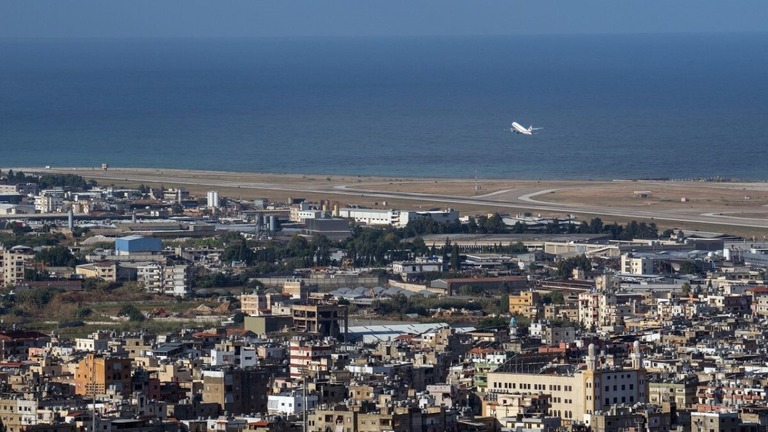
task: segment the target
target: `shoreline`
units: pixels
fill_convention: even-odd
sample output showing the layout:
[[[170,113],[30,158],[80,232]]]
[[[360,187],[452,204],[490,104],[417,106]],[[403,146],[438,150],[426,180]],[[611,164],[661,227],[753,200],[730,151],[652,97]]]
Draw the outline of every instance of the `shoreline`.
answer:
[[[291,178],[304,180],[319,177],[337,179],[343,178],[354,179],[374,179],[382,181],[403,181],[424,182],[431,181],[460,182],[501,182],[564,183],[638,183],[642,182],[665,183],[729,184],[736,185],[768,184],[768,178],[760,180],[755,180],[716,176],[708,177],[680,178],[662,177],[622,178],[588,178],[584,179],[556,178],[547,178],[541,177],[533,179],[506,177],[438,177],[369,175],[351,174],[334,174],[314,172],[291,173],[245,171],[236,171],[149,167],[117,167],[109,166],[106,170],[100,167],[69,167],[43,166],[41,167],[22,167],[0,168],[3,171],[13,170],[39,174],[49,173],[117,173],[122,172],[144,174],[151,171],[158,175],[166,173],[175,173],[186,176],[228,176]]]

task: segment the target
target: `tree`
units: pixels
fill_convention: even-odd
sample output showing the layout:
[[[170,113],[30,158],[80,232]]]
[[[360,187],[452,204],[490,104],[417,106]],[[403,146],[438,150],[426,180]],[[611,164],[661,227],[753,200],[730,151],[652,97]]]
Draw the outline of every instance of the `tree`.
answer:
[[[560,291],[553,291],[550,295],[551,300],[552,304],[563,304],[565,303],[563,293]]]
[[[471,296],[478,296],[484,292],[483,288],[467,284],[466,285],[462,285],[458,287],[457,292],[458,295]]]
[[[603,232],[604,230],[604,226],[602,220],[598,217],[591,219],[589,223],[589,227],[590,233],[598,234]]]
[[[561,232],[561,228],[559,219],[558,218],[554,218],[553,220],[546,225],[545,232],[548,234],[557,234]]]
[[[241,237],[239,242],[230,245],[226,247],[221,256],[221,260],[228,263],[235,262],[242,262],[247,264],[245,265],[252,265],[255,260],[254,252],[249,248],[245,239]]]
[[[689,282],[685,282],[682,286],[682,292],[686,297],[690,296],[691,290],[691,286]]]
[[[53,299],[55,292],[52,288],[47,287],[45,288],[37,288],[21,291],[16,294],[16,302],[21,305],[34,309],[41,309]]]
[[[460,269],[460,261],[458,244],[453,244],[452,247],[450,257],[451,269],[454,271],[459,271]]]
[[[469,217],[467,225],[467,229],[469,233],[476,233],[478,230],[478,226],[477,222],[474,217]]]
[[[414,256],[423,256],[429,254],[429,249],[426,245],[422,237],[419,236],[413,239],[411,243],[411,250]]]
[[[683,274],[697,274],[699,273],[699,269],[697,263],[697,262],[689,260],[686,261],[680,265],[680,273]]]
[[[39,271],[33,268],[24,268],[24,281],[41,281],[49,279],[49,273],[45,271]]]
[[[492,329],[505,328],[509,326],[509,319],[501,316],[496,316],[494,317],[485,317],[479,321],[476,327],[479,329]]]
[[[73,312],[73,317],[77,319],[83,319],[87,318],[92,315],[93,311],[93,310],[87,307],[81,306],[80,306]]]
[[[521,221],[517,221],[513,226],[512,228],[512,232],[517,234],[521,234],[526,232],[527,228],[527,225]]]
[[[562,260],[557,263],[557,276],[562,279],[567,279],[571,278],[574,269],[578,268],[584,271],[588,271],[591,270],[591,261],[584,254],[579,256],[570,258]]]
[[[243,323],[246,315],[244,313],[240,312],[237,313],[233,315],[233,323],[238,325]]]
[[[498,302],[497,313],[501,314],[505,314],[509,313],[509,294],[503,294],[498,298]]]
[[[128,317],[130,321],[137,322],[144,321],[146,318],[142,312],[137,308],[133,305],[129,304],[124,304],[118,313],[118,316],[124,317]]]
[[[494,234],[506,233],[507,231],[506,226],[503,219],[499,213],[494,213],[491,217],[487,219],[486,232]]]
[[[44,249],[39,252],[35,255],[35,260],[44,262],[46,266],[59,267],[65,266],[68,267],[75,267],[78,263],[77,258],[71,253],[69,249],[63,246],[57,246],[52,248]]]
[[[518,254],[527,253],[528,249],[523,243],[518,241],[519,242],[514,243],[510,243],[510,244],[507,249],[508,249],[507,252],[511,254]]]
[[[315,263],[319,266],[327,266],[331,264],[331,242],[326,236],[319,234],[314,234],[310,243],[310,248],[313,253],[315,259]]]

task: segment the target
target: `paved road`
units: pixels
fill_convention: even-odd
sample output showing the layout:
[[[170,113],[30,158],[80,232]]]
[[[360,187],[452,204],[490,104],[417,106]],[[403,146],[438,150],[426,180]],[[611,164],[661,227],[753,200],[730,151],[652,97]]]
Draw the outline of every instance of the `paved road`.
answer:
[[[52,170],[52,172],[63,172],[79,174],[97,180],[128,181],[140,183],[164,183],[185,186],[203,186],[213,188],[234,188],[349,196],[361,196],[435,203],[443,206],[456,205],[467,205],[502,209],[610,216],[634,219],[655,220],[735,226],[768,229],[768,218],[752,218],[697,209],[677,210],[667,210],[656,208],[643,209],[634,207],[607,207],[584,204],[573,204],[551,203],[534,198],[547,194],[558,189],[539,189],[534,186],[517,190],[513,197],[504,197],[513,190],[497,191],[481,196],[469,197],[411,192],[397,192],[366,189],[364,184],[352,185],[340,185],[328,184],[308,185],[304,184],[296,185],[261,182],[245,182],[205,178],[192,175],[182,175],[180,171],[169,171],[169,174],[132,172],[132,170],[110,171],[80,169],[78,170]],[[35,170],[23,169],[27,172]]]

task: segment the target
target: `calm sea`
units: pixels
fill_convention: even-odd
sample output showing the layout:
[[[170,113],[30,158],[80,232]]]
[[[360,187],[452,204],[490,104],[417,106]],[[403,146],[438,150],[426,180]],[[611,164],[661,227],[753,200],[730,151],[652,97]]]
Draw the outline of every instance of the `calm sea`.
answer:
[[[768,34],[712,35],[548,36],[455,38],[185,40],[0,40],[0,166],[92,166],[108,161],[112,166],[185,168],[258,172],[542,179],[684,178],[721,176],[755,180],[768,178]],[[510,121],[545,128],[537,135],[528,137],[509,133]]]

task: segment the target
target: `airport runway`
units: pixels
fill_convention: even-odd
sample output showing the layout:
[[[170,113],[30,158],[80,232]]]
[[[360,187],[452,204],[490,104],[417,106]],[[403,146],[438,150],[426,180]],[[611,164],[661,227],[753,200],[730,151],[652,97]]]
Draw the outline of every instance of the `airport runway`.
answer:
[[[534,184],[528,187],[511,190],[502,190],[475,197],[366,189],[364,184],[285,184],[266,182],[236,181],[207,178],[202,176],[188,175],[182,170],[169,170],[167,175],[160,170],[155,173],[148,173],[138,170],[122,169],[118,171],[106,171],[86,169],[57,169],[52,172],[73,173],[98,180],[126,181],[140,183],[164,183],[168,185],[264,190],[297,193],[306,193],[343,196],[361,196],[388,199],[408,200],[427,203],[435,203],[440,206],[465,205],[522,211],[531,211],[609,216],[641,220],[653,220],[708,224],[768,229],[768,218],[744,217],[732,214],[714,212],[695,208],[680,210],[653,208],[645,209],[633,207],[608,207],[584,204],[551,203],[535,198],[557,190],[550,188],[537,188]],[[42,170],[23,169],[25,172]],[[228,173],[221,173],[222,178]]]

